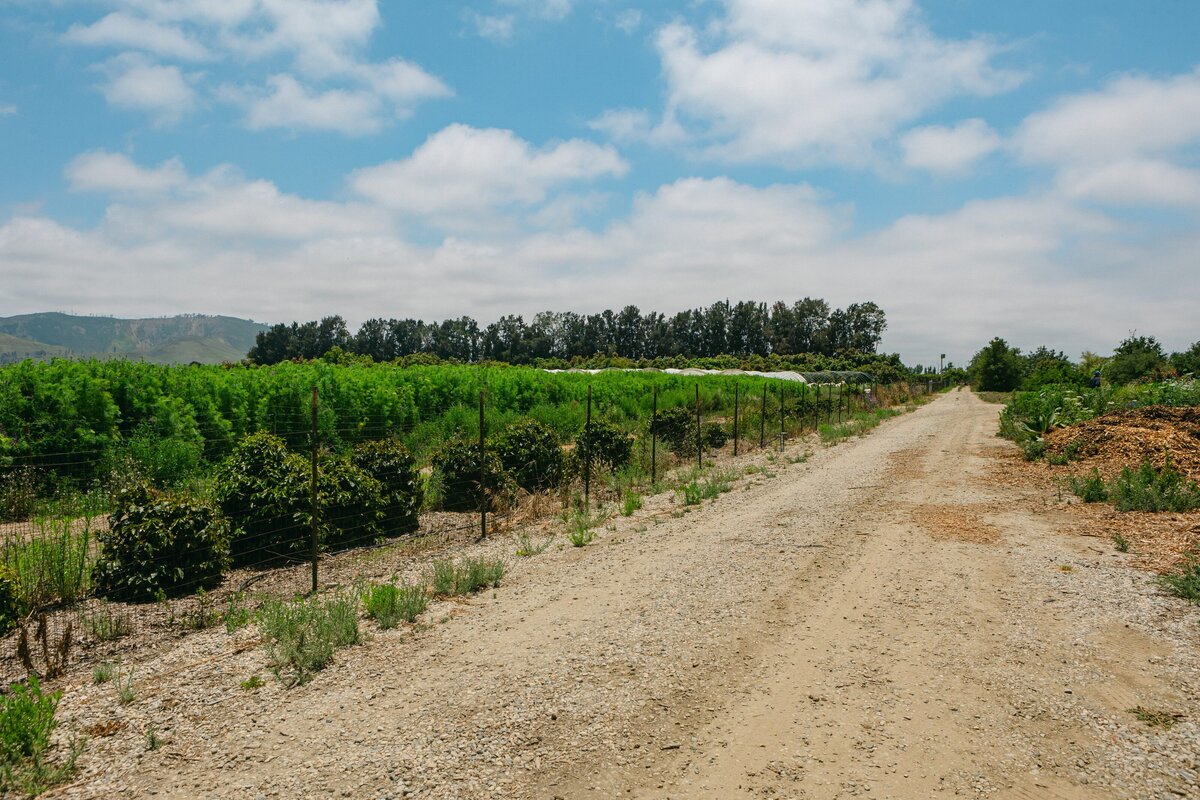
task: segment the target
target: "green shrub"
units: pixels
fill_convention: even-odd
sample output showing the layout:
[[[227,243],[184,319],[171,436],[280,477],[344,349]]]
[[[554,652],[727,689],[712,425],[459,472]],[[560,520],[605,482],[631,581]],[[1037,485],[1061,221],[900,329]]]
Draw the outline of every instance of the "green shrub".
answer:
[[[73,741],[65,760],[57,765],[47,759],[51,735],[57,726],[56,712],[61,692],[43,693],[36,676],[31,676],[26,684],[13,684],[6,695],[0,697],[0,792],[8,796],[9,791],[33,796],[66,779],[74,770],[80,748]]]
[[[203,444],[200,439],[160,433],[153,425],[142,424],[116,448],[107,453],[102,460],[101,469],[115,485],[119,486],[128,481],[147,481],[158,487],[175,486],[199,473],[203,462]]]
[[[1168,460],[1163,468],[1157,469],[1147,460],[1136,471],[1125,467],[1109,489],[1109,496],[1115,508],[1120,511],[1185,512],[1200,508],[1200,485],[1175,471]]]
[[[513,423],[491,439],[488,448],[497,454],[503,467],[513,478],[517,485],[531,492],[541,491],[558,486],[564,478],[564,456],[557,437],[553,430],[537,420],[526,418]]]
[[[283,440],[269,433],[255,433],[244,438],[229,457],[219,465],[214,474],[212,494],[231,526],[230,555],[235,566],[250,565],[294,558],[308,553],[310,546],[311,503],[310,496],[310,467],[302,458],[288,451]]]
[[[5,635],[15,627],[20,616],[20,594],[15,573],[7,566],[0,564],[0,636]]]
[[[432,455],[433,468],[440,474],[443,509],[449,511],[474,511],[480,508],[484,491],[487,495],[489,508],[495,508],[499,502],[511,494],[512,481],[505,471],[502,462],[495,452],[486,449],[483,461],[483,486],[481,491],[480,478],[480,452],[478,444],[461,440],[450,440]]]
[[[23,521],[33,515],[37,504],[39,489],[38,473],[31,467],[25,466],[0,474],[0,522]]]
[[[696,451],[696,420],[694,410],[684,407],[675,407],[658,412],[657,420],[651,420],[649,431],[663,441],[672,452],[681,456],[694,455]]]
[[[381,523],[386,515],[387,502],[380,482],[356,467],[347,458],[324,454],[319,462],[317,487],[320,524],[319,541],[324,550],[335,551],[371,543],[383,534]]]
[[[643,499],[640,493],[633,490],[628,490],[624,495],[622,507],[622,512],[623,516],[631,516],[635,511],[640,510],[643,506]]]
[[[706,449],[719,449],[725,446],[729,437],[725,429],[718,424],[704,426],[702,430],[702,440]]]
[[[603,466],[615,471],[629,464],[632,458],[633,448],[633,441],[631,436],[612,423],[594,420],[583,428],[577,440],[577,454],[582,463],[590,457],[592,467]]]
[[[170,496],[143,484],[121,492],[109,520],[109,529],[97,533],[102,552],[93,569],[93,582],[96,592],[109,598],[136,601],[152,600],[159,595],[176,596],[216,585],[229,564],[229,536],[227,522],[211,507],[201,502]]]
[[[1200,554],[1189,553],[1183,564],[1174,572],[1161,576],[1160,580],[1163,586],[1177,596],[1195,603],[1200,603]]]
[[[1074,476],[1070,477],[1070,485],[1073,492],[1087,503],[1104,502],[1109,499],[1109,493],[1104,481],[1097,469],[1093,468],[1088,477],[1082,480]]]
[[[422,500],[421,477],[412,456],[402,443],[394,439],[360,443],[355,448],[351,460],[354,466],[381,484],[383,504],[383,517],[380,523],[385,536],[394,536],[412,532],[418,529],[418,517]]]
[[[401,586],[386,584],[372,584],[365,589],[362,596],[366,616],[377,621],[381,629],[391,629],[401,622],[413,623],[426,609],[428,600],[423,586],[408,584]]]
[[[280,681],[289,687],[305,683],[318,671],[328,664],[336,649],[358,643],[360,637],[356,605],[349,597],[334,597],[327,599],[317,598],[290,602],[270,601],[263,606],[258,615],[258,624],[264,636],[273,672]]]

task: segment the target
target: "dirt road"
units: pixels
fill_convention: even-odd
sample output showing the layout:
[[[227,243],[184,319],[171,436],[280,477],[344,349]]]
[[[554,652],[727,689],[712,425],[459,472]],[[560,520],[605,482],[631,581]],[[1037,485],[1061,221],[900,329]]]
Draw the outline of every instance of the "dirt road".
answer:
[[[264,665],[261,649],[239,653],[216,632],[210,646],[231,651],[196,673],[177,669],[196,654],[169,653],[139,667],[152,677],[136,725],[156,719],[168,745],[133,759],[118,737],[88,755],[81,780],[56,795],[193,797],[820,798],[864,797],[1129,798],[1200,797],[1200,612],[1158,591],[1149,575],[1133,571],[1105,538],[1076,536],[1042,491],[1016,481],[1001,455],[1011,446],[995,438],[997,408],[961,391],[885,424],[867,437],[814,453],[800,464],[781,458],[703,508],[672,517],[666,497],[600,534],[596,543],[516,560],[511,540],[481,546],[512,561],[511,577],[493,594],[433,609],[425,630],[381,632],[303,687],[242,692],[236,683]],[[1139,721],[1134,708],[1161,714],[1170,727]],[[81,687],[73,708],[87,708]]]

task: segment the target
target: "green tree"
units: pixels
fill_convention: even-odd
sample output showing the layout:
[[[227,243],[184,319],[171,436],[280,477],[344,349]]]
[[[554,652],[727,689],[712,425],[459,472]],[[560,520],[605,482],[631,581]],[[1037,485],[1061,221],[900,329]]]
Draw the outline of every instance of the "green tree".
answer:
[[[1191,345],[1189,349],[1183,352],[1173,353],[1170,358],[1172,367],[1181,375],[1191,374],[1194,376],[1200,374],[1200,340]]]
[[[975,389],[982,391],[1012,391],[1020,385],[1024,371],[1024,364],[1018,349],[1009,347],[1004,339],[996,337],[973,357],[969,369]]]
[[[1144,378],[1162,378],[1170,368],[1161,344],[1153,337],[1136,335],[1132,332],[1116,349],[1105,370],[1105,377],[1112,383],[1118,385],[1129,383]]]

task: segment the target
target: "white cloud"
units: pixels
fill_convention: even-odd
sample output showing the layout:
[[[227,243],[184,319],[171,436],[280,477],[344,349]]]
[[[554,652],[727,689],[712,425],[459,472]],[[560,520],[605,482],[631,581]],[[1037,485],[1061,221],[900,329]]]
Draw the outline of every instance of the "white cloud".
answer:
[[[617,14],[614,20],[616,27],[626,33],[632,33],[642,24],[642,11],[635,9],[625,9]]]
[[[982,120],[977,118],[964,121],[953,127],[929,126],[912,129],[900,139],[905,165],[911,168],[922,169],[945,175],[962,175],[981,158],[998,150],[1002,145],[1002,138]]]
[[[1069,196],[1116,206],[1195,206],[1200,204],[1200,173],[1192,166],[1200,146],[1200,69],[1184,74],[1160,79],[1134,76],[1119,77],[1101,90],[1065,97],[1045,110],[1026,117],[1013,138],[1012,148],[1025,162],[1047,165],[1057,170],[1059,189]]]
[[[382,126],[380,101],[377,96],[369,92],[332,89],[321,92],[311,92],[291,75],[283,74],[268,77],[266,90],[243,87],[224,87],[221,98],[237,102],[246,108],[246,125],[253,130],[283,128],[295,130],[331,130],[350,135],[363,135],[377,132]]]
[[[380,131],[390,120],[408,117],[419,102],[453,94],[443,82],[417,65],[398,57],[378,62],[365,57],[372,33],[382,24],[376,0],[105,0],[117,9],[90,25],[72,25],[63,38],[73,44],[121,48],[155,54],[165,60],[185,61],[210,60],[219,65],[236,59],[240,69],[240,88],[232,91],[211,75],[188,76],[191,85],[247,107],[246,124],[253,129],[276,127],[338,131],[353,135]],[[118,86],[106,95],[115,106],[152,111],[161,123],[174,121],[196,104],[193,86],[187,86],[188,101],[183,103],[183,75],[175,65],[150,66],[145,66],[122,83],[140,82],[141,86]],[[134,52],[125,52],[117,61],[139,58]],[[331,119],[334,112],[352,115],[344,120]],[[291,66],[280,70],[281,58]]]
[[[19,112],[17,106],[9,104],[10,105],[0,105],[0,117],[5,116],[15,115]]]
[[[489,40],[502,43],[510,41],[514,35],[515,25],[515,16],[511,14],[503,15],[489,15],[473,13],[468,17],[474,26],[478,35]]]
[[[541,18],[551,20],[559,20],[565,18],[572,10],[575,0],[500,0],[500,5],[517,8],[524,13]]]
[[[493,215],[514,207],[527,208],[543,202],[554,189],[569,183],[625,174],[628,166],[613,148],[579,140],[570,140],[537,149],[509,131],[452,125],[433,135],[408,158],[357,171],[349,179],[355,192],[395,211],[433,219],[452,227],[491,223]]]
[[[103,68],[109,80],[100,88],[109,104],[122,109],[149,113],[158,125],[169,125],[176,123],[196,107],[197,100],[195,91],[178,67],[153,63],[133,54],[128,54],[110,60]]]
[[[73,191],[83,191],[113,193],[160,194],[184,185],[189,177],[179,159],[172,159],[153,169],[141,168],[125,155],[101,151],[93,151],[79,156],[68,165],[65,172]]]
[[[115,11],[90,25],[72,25],[65,35],[66,41],[78,44],[107,47],[131,48],[148,52],[159,56],[191,61],[203,60],[210,57],[209,51],[201,44],[187,37],[180,28]]]
[[[658,32],[657,45],[668,90],[662,126],[679,126],[708,157],[734,162],[764,162],[798,167],[822,162],[862,167],[874,161],[876,143],[955,96],[988,96],[1014,87],[1021,77],[992,65],[999,48],[985,39],[950,40],[937,37],[924,26],[912,0],[723,0],[725,15],[703,32],[683,23],[671,23]]]

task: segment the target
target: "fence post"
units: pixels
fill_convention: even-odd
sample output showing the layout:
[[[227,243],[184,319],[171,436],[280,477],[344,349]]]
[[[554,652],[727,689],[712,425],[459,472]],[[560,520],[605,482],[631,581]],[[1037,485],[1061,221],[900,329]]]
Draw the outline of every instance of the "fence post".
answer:
[[[838,419],[839,425],[843,420],[843,404],[845,399],[846,385],[844,382],[839,385],[838,394],[837,410],[838,414]]]
[[[700,398],[699,386],[697,382],[695,389],[696,438],[697,450],[697,464],[698,470],[702,470],[703,466],[703,446],[701,430],[701,421]]]
[[[592,384],[588,385],[585,425],[584,432],[584,478],[585,510],[590,511],[590,475],[591,455],[590,438],[591,432],[590,428],[592,404]]]
[[[310,507],[311,529],[310,533],[311,563],[311,592],[315,594],[318,588],[319,535],[317,478],[318,474],[318,389],[315,385],[312,390],[311,411],[311,452]]]
[[[653,389],[651,432],[651,482],[652,486],[657,482],[656,477],[656,469],[657,465],[656,460],[657,426],[657,385]]]
[[[764,380],[762,399],[760,421],[760,449],[765,448],[765,430],[766,410],[767,386]]]
[[[786,433],[785,432],[785,419],[784,396],[785,382],[781,381],[780,385],[779,398],[780,426],[779,448],[782,453],[784,449]]]
[[[738,454],[738,448],[739,408],[739,387],[735,381],[735,396],[734,411],[733,434],[734,441],[733,448],[733,454],[736,458]]]
[[[831,382],[828,386],[828,396],[827,419],[828,424],[833,424],[833,386]]]
[[[479,443],[480,465],[479,479],[480,495],[480,538],[484,540],[487,536],[487,517],[488,499],[486,484],[485,422],[485,409],[484,390],[479,391]]]

